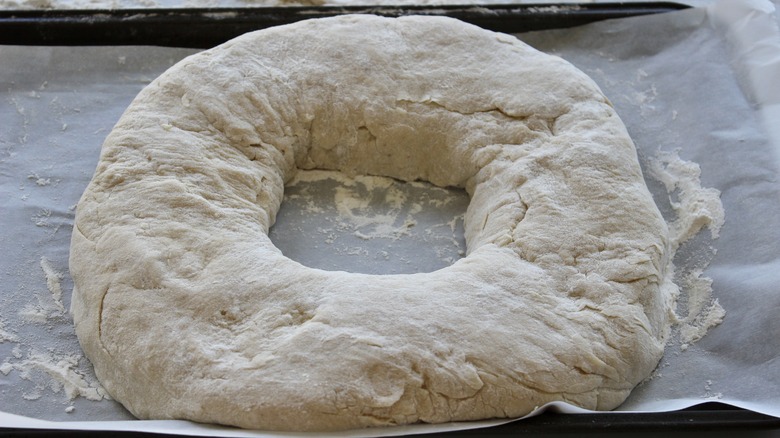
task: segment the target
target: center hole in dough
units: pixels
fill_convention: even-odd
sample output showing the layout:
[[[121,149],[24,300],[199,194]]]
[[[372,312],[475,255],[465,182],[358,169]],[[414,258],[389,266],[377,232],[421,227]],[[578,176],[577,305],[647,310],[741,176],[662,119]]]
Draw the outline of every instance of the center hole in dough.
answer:
[[[462,189],[441,188],[422,182],[403,182],[391,178],[372,176],[349,177],[337,171],[302,171],[286,186],[284,199],[274,224],[269,231],[270,238],[285,256],[311,268],[371,274],[391,274],[431,272],[450,265],[465,255],[463,219],[469,202],[468,194]]]

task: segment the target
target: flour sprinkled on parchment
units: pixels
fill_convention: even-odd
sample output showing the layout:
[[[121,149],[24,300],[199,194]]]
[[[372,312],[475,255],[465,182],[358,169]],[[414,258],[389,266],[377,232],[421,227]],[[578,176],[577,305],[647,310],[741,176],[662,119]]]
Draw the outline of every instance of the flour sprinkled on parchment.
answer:
[[[39,264],[41,276],[48,292],[38,291],[32,287],[25,291],[29,297],[28,302],[16,312],[17,323],[11,331],[10,326],[4,319],[0,319],[0,343],[15,343],[9,356],[0,360],[0,374],[4,376],[16,373],[18,378],[29,383],[21,393],[21,398],[28,401],[34,401],[51,394],[60,394],[66,403],[70,403],[78,396],[94,401],[111,399],[99,383],[90,373],[83,355],[76,351],[63,351],[56,341],[56,335],[51,341],[55,343],[45,347],[46,342],[42,342],[33,335],[19,335],[20,330],[25,326],[34,326],[33,333],[42,331],[54,335],[64,319],[70,319],[64,304],[62,281],[65,275],[55,268],[54,264],[46,257],[40,257]],[[73,412],[73,406],[67,406],[65,412]]]
[[[310,267],[368,273],[404,273],[432,271],[452,264],[465,255],[465,240],[463,236],[463,217],[469,201],[467,194],[462,190],[440,188],[422,182],[402,182],[391,178],[374,176],[360,176],[350,177],[335,171],[310,170],[298,172],[296,176],[285,188],[284,200],[275,225],[270,229],[269,236],[284,254]],[[309,243],[306,247],[299,246],[300,242]]]
[[[0,344],[6,342],[18,342],[18,337],[13,333],[12,333],[6,329],[6,323],[0,318]],[[3,373],[6,374],[8,373]]]
[[[40,265],[45,275],[47,287],[50,292],[55,305],[60,312],[64,314],[65,310],[62,300],[62,292],[61,281],[63,277],[62,273],[55,270],[52,266],[50,261],[46,257],[41,257]]]
[[[720,229],[725,221],[725,212],[720,199],[720,193],[717,189],[703,187],[700,179],[701,170],[698,164],[680,158],[678,151],[659,151],[654,159],[649,161],[649,175],[663,184],[669,196],[669,203],[674,216],[671,220],[667,219],[669,225],[672,249],[675,254],[684,252],[684,246],[706,228],[712,240],[717,239]],[[679,289],[676,313],[673,318],[679,330],[680,349],[684,350],[705,336],[709,329],[721,323],[726,313],[718,301],[712,297],[712,280],[704,275],[704,271],[714,256],[716,251],[711,245],[699,245],[695,255],[686,255],[685,263],[669,267],[675,271],[674,279]]]
[[[713,239],[717,238],[721,227],[725,220],[725,213],[720,198],[720,193],[717,189],[703,187],[700,180],[701,170],[698,164],[680,159],[677,151],[659,151],[656,160],[651,162],[650,174],[664,184],[668,193],[675,198],[670,200],[671,206],[678,217],[670,222],[671,239],[675,250],[682,244],[692,238],[700,231],[706,227],[710,232]]]
[[[24,393],[22,397],[27,400],[36,400],[42,397],[48,391],[58,394],[62,393],[67,401],[71,401],[77,397],[83,397],[89,400],[98,401],[109,398],[105,391],[96,380],[89,379],[78,370],[79,362],[84,359],[80,354],[64,355],[34,350],[30,350],[26,357],[22,360],[7,359],[4,363],[0,364],[0,373],[7,375],[12,371],[17,371],[21,379],[30,381],[34,383],[34,388]]]
[[[18,316],[27,323],[46,324],[52,319],[65,317],[67,312],[62,301],[62,289],[61,282],[63,275],[54,269],[50,261],[46,257],[41,257],[40,262],[40,266],[44,274],[46,284],[49,294],[35,293],[33,295],[34,301],[30,301],[21,308],[18,312]]]

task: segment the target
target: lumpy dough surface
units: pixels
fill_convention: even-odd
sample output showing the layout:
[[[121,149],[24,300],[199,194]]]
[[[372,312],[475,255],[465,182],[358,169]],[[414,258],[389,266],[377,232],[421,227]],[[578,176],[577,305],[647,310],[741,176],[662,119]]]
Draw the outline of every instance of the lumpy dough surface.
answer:
[[[519,416],[556,399],[589,409],[613,409],[653,370],[663,353],[671,297],[666,295],[667,229],[645,184],[632,141],[608,100],[587,76],[560,58],[540,53],[511,36],[490,32],[449,18],[346,16],[302,22],[252,33],[184,59],[145,88],[130,105],[104,143],[96,171],[77,207],[70,262],[75,285],[71,308],[81,344],[106,390],[139,418],[175,418],[268,430],[335,430],[359,427]],[[429,274],[370,275],[309,269],[285,257],[266,236],[282,200],[284,185],[299,170],[315,168],[465,187],[471,198],[464,222],[468,255],[450,266]]]

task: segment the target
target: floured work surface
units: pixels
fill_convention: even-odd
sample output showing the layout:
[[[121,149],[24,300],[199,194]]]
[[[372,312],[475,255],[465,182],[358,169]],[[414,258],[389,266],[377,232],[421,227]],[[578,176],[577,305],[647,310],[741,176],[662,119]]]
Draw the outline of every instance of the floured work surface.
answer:
[[[686,199],[684,183],[675,189],[673,180],[696,182],[695,163],[701,167],[701,186],[718,189],[727,215],[716,241],[706,230],[679,249],[677,264],[683,282],[706,292],[695,271],[711,260],[702,277],[711,277],[714,301],[705,295],[683,293],[678,314],[683,321],[653,379],[639,386],[621,410],[666,410],[708,400],[730,402],[778,415],[776,354],[780,332],[773,318],[780,300],[772,285],[777,283],[778,193],[776,156],[726,62],[729,57],[720,38],[709,28],[703,11],[694,10],[662,16],[637,18],[561,32],[545,32],[522,37],[530,44],[565,57],[591,76],[611,99],[635,140],[651,190],[670,223],[676,219],[675,207]],[[190,51],[154,48],[4,48],[0,48],[3,99],[0,105],[0,213],[3,225],[0,242],[5,250],[0,265],[4,277],[0,299],[0,384],[2,411],[50,420],[115,420],[131,418],[119,405],[105,399],[77,345],[67,311],[72,285],[66,269],[74,205],[92,174],[101,142],[132,98],[143,86]],[[372,272],[409,272],[434,270],[449,263],[463,251],[458,219],[465,208],[464,194],[434,192],[443,197],[436,201],[416,192],[425,188],[377,180],[328,182],[324,175],[314,175],[286,191],[289,198],[271,235],[286,255],[315,267]],[[381,204],[367,199],[381,194],[396,203]],[[452,210],[439,211],[441,199],[451,199]],[[328,196],[315,196],[306,191],[316,186]]]

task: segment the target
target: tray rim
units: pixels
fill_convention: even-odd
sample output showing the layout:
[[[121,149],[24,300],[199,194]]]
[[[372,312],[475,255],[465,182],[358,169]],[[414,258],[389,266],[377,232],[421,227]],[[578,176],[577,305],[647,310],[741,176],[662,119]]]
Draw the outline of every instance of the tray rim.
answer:
[[[571,27],[602,20],[670,12],[690,8],[689,5],[673,2],[639,2],[570,3],[541,3],[421,6],[292,6],[176,8],[77,9],[0,10],[0,44],[11,45],[77,46],[110,45],[151,45],[194,48],[209,48],[246,32],[308,19],[348,14],[371,14],[392,17],[408,15],[425,15],[448,16],[494,31],[510,33]]]

